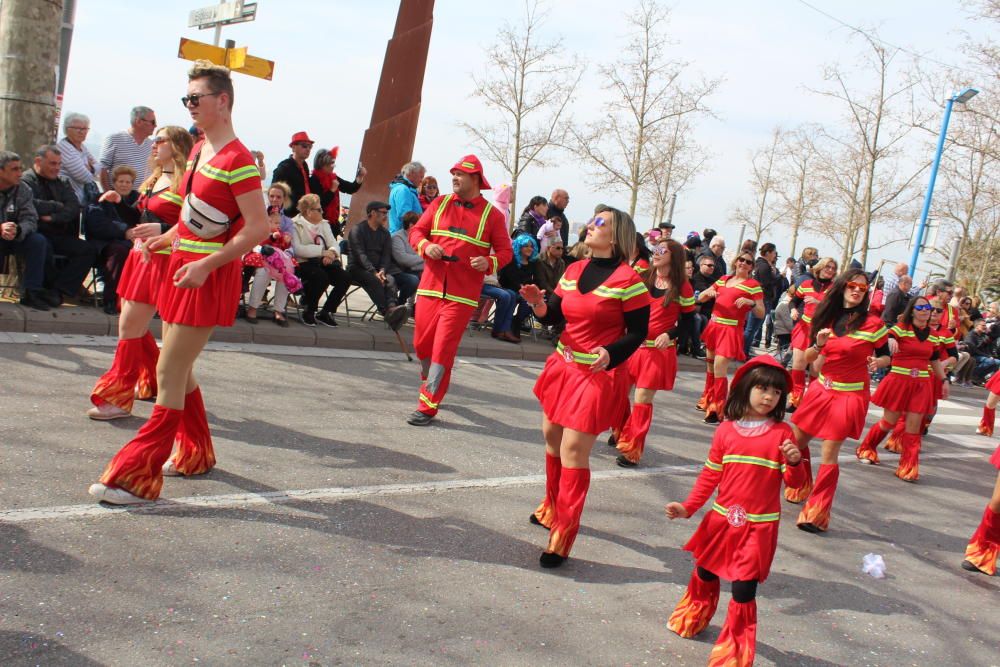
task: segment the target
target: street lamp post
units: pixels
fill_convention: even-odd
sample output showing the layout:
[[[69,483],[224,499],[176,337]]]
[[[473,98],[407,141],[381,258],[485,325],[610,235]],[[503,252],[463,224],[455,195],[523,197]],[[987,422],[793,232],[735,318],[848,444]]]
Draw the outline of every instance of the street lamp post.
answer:
[[[978,89],[968,88],[960,93],[949,98],[946,103],[945,111],[937,145],[936,153],[933,162],[929,182],[927,189],[910,261],[909,273],[912,278],[915,274],[925,231],[937,175],[943,150],[951,113],[955,102],[963,104],[979,93]]]

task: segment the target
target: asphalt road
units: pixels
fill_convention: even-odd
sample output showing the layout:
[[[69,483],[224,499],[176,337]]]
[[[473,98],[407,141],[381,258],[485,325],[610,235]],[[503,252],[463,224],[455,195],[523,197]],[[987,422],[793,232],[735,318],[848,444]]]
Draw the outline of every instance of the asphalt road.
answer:
[[[712,432],[691,408],[702,385],[692,365],[684,367],[677,392],[659,395],[647,453],[638,471],[615,467],[613,450],[600,444],[591,462],[595,477],[572,558],[558,571],[542,571],[536,563],[547,534],[526,520],[544,492],[540,415],[530,389],[541,365],[527,362],[460,363],[438,425],[422,430],[404,424],[415,403],[418,368],[390,354],[327,351],[207,352],[198,366],[220,465],[201,479],[166,479],[161,503],[134,512],[92,505],[85,490],[150,411],[150,403],[137,403],[135,418],[108,424],[85,419],[92,381],[110,364],[113,347],[87,344],[31,345],[0,338],[0,665],[703,665],[724,621],[728,586],[712,626],[697,640],[682,640],[665,629],[666,619],[683,592],[693,563],[682,548],[697,522],[665,520],[663,503],[684,498],[707,452]],[[892,474],[893,454],[875,469],[845,459],[830,533],[818,537],[794,529],[797,508],[787,505],[774,570],[759,592],[758,665],[1000,665],[1000,579],[968,573],[958,567],[996,476],[987,459],[997,441],[974,435],[982,390],[945,403],[926,445],[919,484],[902,484]],[[869,552],[884,555],[889,576],[878,581],[861,572],[862,557]]]

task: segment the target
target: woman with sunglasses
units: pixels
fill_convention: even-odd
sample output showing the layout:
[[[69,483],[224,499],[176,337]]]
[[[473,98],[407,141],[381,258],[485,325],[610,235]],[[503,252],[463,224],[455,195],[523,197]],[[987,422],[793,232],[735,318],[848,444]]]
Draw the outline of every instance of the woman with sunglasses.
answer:
[[[877,465],[879,460],[876,448],[890,431],[902,414],[905,421],[905,429],[902,438],[902,453],[895,473],[902,481],[915,482],[919,476],[919,455],[924,417],[935,410],[936,402],[935,380],[943,382],[946,376],[940,356],[942,344],[932,329],[930,322],[934,306],[924,296],[917,296],[910,301],[897,323],[889,331],[889,347],[892,358],[890,371],[873,396],[872,403],[883,408],[883,418],[872,427],[855,452],[861,462]]]
[[[673,390],[677,369],[677,351],[675,342],[680,331],[690,324],[695,310],[694,291],[687,279],[685,268],[687,261],[685,249],[679,242],[660,236],[652,252],[652,270],[646,274],[644,281],[651,295],[650,316],[646,338],[642,345],[628,360],[627,367],[631,385],[636,386],[634,403],[623,424],[615,428],[608,444],[617,446],[620,453],[616,461],[621,467],[635,467],[641,458],[653,415],[653,399],[658,390]]]
[[[743,336],[747,314],[752,310],[756,317],[763,318],[765,313],[762,288],[758,282],[750,277],[755,261],[751,253],[747,252],[736,256],[731,266],[732,274],[720,278],[713,286],[699,294],[697,301],[702,303],[715,298],[711,319],[702,334],[702,340],[706,349],[706,378],[703,396],[699,403],[704,405],[705,414],[704,423],[717,425],[721,420],[727,396],[727,376],[730,360],[742,361],[746,359]]]
[[[810,324],[815,311],[837,274],[837,263],[833,258],[827,257],[819,260],[811,269],[812,278],[806,280],[797,286],[790,304],[790,312],[794,325],[792,333],[792,366],[791,373],[793,386],[788,411],[793,413],[801,401],[806,382],[806,364],[804,360],[806,350],[810,344]]]
[[[251,152],[236,138],[232,121],[234,93],[229,70],[206,61],[196,61],[189,72],[188,94],[182,99],[195,124],[205,131],[204,140],[196,145],[180,191],[184,198],[180,223],[145,244],[150,253],[175,245],[157,300],[163,324],[163,345],[157,366],[158,395],[151,416],[139,433],[114,456],[97,483],[88,491],[99,500],[115,504],[136,504],[158,499],[164,475],[190,475],[208,472],[216,463],[201,395],[192,368],[216,326],[232,326],[241,289],[241,257],[268,236],[268,221],[263,202],[259,172]],[[170,458],[175,439],[178,443],[178,452]]]
[[[649,273],[651,258],[651,253],[646,245],[646,241],[642,234],[637,232],[636,237],[635,248],[629,262],[631,267],[644,279]]]
[[[143,252],[144,241],[164,233],[173,227],[179,219],[182,201],[179,192],[186,163],[193,141],[188,131],[180,127],[168,126],[158,130],[153,141],[151,155],[154,167],[152,173],[140,187],[141,196],[135,205],[141,213],[140,222],[126,232],[126,238],[134,242],[134,247],[127,257],[118,286],[118,293],[121,300],[121,312],[118,322],[119,340],[112,366],[96,383],[90,397],[94,406],[86,413],[92,420],[107,421],[129,417],[135,398],[147,399],[157,395],[156,372],[159,350],[149,327],[156,310],[157,299],[170,259],[170,247],[151,254]],[[116,202],[122,199],[118,193],[110,191],[102,196],[102,200]]]
[[[529,520],[550,530],[548,545],[540,557],[540,565],[546,568],[559,567],[568,557],[576,537],[590,481],[589,456],[597,436],[620,422],[628,407],[629,378],[625,362],[647,337],[650,310],[648,289],[628,263],[637,236],[631,216],[614,208],[602,207],[588,224],[585,242],[592,256],[569,266],[547,303],[536,285],[525,285],[520,291],[541,323],[548,325],[566,324],[555,351],[548,359],[533,389],[543,411],[542,429],[546,444],[546,495]]]
[[[818,372],[818,379],[809,385],[800,406],[791,419],[799,448],[803,454],[803,461],[808,461],[809,443],[814,437],[822,440],[822,457],[815,485],[811,484],[811,468],[805,468],[811,491],[798,518],[798,528],[808,532],[826,532],[839,475],[838,456],[844,439],[861,437],[868,411],[870,371],[889,365],[888,332],[878,317],[869,313],[868,281],[863,269],[851,268],[836,278],[816,310],[812,319],[811,345],[806,351],[806,361]]]

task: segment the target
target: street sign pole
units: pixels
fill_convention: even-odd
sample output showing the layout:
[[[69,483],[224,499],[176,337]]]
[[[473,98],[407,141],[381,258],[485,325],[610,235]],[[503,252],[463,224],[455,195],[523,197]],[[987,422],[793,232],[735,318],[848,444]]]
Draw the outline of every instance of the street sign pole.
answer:
[[[214,31],[213,46],[220,46],[222,27],[222,23],[218,23],[215,26]],[[220,5],[226,5],[226,0],[220,0]]]

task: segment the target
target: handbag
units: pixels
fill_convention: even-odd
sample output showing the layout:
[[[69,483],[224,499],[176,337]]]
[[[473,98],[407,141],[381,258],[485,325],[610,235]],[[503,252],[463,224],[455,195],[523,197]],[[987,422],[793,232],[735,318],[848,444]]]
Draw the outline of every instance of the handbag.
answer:
[[[201,239],[210,239],[225,233],[234,222],[239,219],[240,215],[230,219],[226,214],[196,196],[191,190],[194,175],[197,170],[201,151],[196,155],[191,169],[189,173],[186,189],[188,193],[185,197],[181,212],[181,218],[188,230]]]

